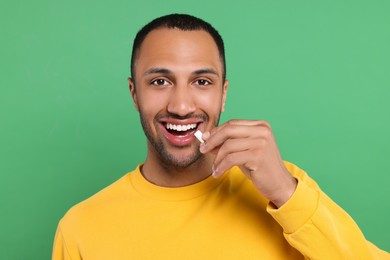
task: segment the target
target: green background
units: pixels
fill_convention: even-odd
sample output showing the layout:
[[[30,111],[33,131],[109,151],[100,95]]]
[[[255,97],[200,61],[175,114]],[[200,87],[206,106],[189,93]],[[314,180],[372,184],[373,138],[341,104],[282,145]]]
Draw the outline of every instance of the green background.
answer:
[[[0,189],[0,259],[49,259],[56,225],[67,209],[111,183],[143,161],[145,157],[145,139],[127,87],[132,39],[139,28],[155,17],[174,12],[190,13],[210,21],[224,37],[227,53],[227,75],[230,82],[226,111],[221,121],[235,118],[268,120],[272,125],[284,159],[294,162],[307,171],[333,199],[355,219],[368,239],[389,252],[390,182],[388,161],[390,142],[390,1],[245,1],[80,1],[4,1],[0,3],[0,172],[1,176]]]

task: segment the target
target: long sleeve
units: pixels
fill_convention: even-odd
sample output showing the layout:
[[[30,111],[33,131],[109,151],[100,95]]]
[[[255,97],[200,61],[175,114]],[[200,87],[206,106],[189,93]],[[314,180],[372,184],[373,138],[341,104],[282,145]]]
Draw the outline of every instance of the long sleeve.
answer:
[[[290,200],[278,209],[273,208],[272,204],[268,205],[267,210],[282,227],[284,231],[284,236],[288,242],[308,259],[390,259],[390,254],[379,249],[371,243],[367,241],[358,226],[349,215],[327,196],[307,174],[292,164],[286,163],[286,165],[291,174],[297,178],[298,182],[297,188]]]

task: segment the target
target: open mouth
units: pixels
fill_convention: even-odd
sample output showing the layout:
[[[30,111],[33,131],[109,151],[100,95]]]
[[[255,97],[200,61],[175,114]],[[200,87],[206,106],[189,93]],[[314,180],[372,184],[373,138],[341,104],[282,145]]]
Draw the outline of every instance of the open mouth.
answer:
[[[165,127],[168,133],[175,136],[187,136],[194,133],[196,130],[199,124],[198,123],[186,124],[177,124],[167,123],[166,122]]]

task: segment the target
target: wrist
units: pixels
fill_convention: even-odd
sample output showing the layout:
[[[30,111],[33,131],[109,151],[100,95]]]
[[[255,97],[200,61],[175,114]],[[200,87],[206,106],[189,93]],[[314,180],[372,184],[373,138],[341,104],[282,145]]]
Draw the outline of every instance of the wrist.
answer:
[[[297,181],[293,176],[289,175],[290,178],[289,179],[277,193],[276,192],[277,195],[272,199],[269,201],[277,208],[279,208],[283,206],[292,196],[296,189],[297,185]]]

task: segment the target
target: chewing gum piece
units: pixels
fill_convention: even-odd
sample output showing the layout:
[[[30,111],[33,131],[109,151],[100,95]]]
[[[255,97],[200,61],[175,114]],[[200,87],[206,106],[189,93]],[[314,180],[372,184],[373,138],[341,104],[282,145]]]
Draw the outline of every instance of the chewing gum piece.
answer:
[[[204,139],[203,141],[202,136],[203,135],[201,131],[199,130],[197,130],[194,134],[197,139],[202,143],[204,143]]]

